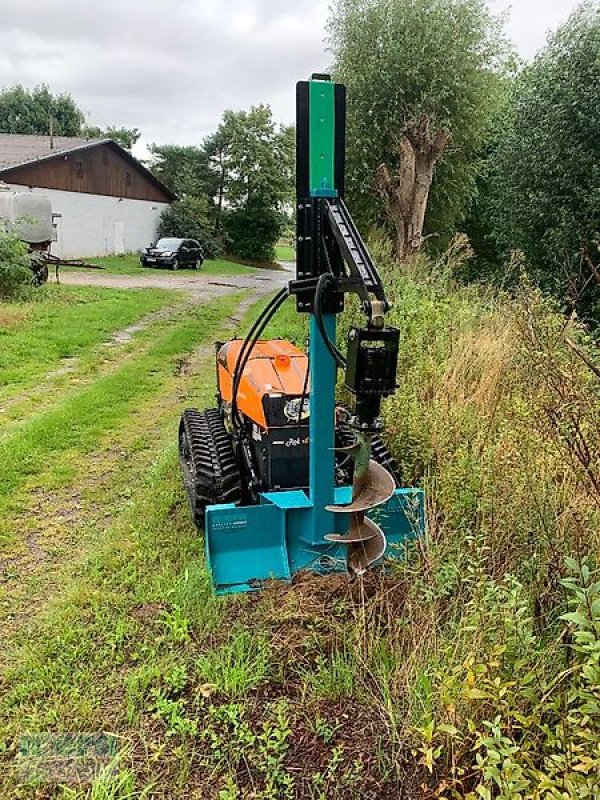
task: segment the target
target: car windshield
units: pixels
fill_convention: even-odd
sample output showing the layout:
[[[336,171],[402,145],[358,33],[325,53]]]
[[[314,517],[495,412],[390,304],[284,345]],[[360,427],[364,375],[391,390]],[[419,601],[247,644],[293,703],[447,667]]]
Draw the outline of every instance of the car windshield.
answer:
[[[177,238],[162,238],[156,243],[155,248],[161,250],[174,250],[178,249],[182,242],[182,240]]]

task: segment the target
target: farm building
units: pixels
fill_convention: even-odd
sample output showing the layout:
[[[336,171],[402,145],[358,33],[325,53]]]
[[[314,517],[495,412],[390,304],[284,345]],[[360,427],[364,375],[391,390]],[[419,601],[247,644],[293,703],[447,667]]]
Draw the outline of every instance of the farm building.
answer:
[[[99,256],[134,251],[146,246],[154,239],[161,213],[176,196],[128,152],[111,140],[88,140],[79,138],[0,134],[0,179],[17,191],[28,191],[45,195],[51,201],[55,231],[55,241],[52,245],[52,253],[65,258]]]

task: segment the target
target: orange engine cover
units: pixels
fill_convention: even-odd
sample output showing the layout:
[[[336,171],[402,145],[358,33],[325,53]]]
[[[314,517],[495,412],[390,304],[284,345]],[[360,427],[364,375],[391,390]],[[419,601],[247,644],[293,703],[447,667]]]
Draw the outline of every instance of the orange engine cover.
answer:
[[[238,410],[264,429],[269,427],[266,419],[263,402],[264,395],[292,397],[300,397],[303,393],[308,367],[308,357],[291,343],[285,340],[259,340],[250,355],[240,381],[237,398]],[[222,399],[226,402],[232,402],[232,391],[233,375],[243,340],[236,338],[223,345],[217,353],[217,364],[219,389]]]

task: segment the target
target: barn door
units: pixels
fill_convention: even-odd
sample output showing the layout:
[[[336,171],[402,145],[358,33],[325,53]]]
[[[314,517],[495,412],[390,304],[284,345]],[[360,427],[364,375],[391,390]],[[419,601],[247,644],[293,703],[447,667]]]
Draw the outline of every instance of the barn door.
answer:
[[[114,254],[120,254],[125,253],[125,227],[123,221],[114,221]]]

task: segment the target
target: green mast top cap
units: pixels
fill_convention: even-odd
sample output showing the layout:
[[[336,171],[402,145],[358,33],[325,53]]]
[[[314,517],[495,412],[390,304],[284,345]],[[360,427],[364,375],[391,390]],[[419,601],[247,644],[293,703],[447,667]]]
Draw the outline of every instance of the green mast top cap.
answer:
[[[322,74],[313,74],[309,83],[309,188],[311,197],[337,197],[338,193],[335,183],[335,84],[331,81],[330,76]]]

